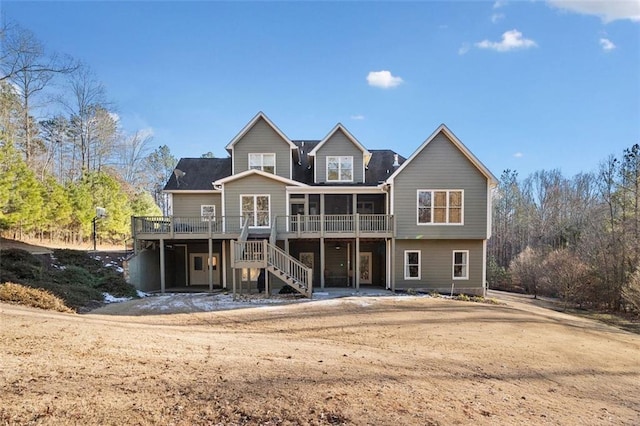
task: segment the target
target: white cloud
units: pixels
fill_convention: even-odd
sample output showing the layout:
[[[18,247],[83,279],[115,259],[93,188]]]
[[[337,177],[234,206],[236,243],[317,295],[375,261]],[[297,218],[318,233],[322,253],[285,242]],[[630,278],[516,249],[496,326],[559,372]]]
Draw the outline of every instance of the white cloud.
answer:
[[[475,44],[478,48],[495,50],[499,52],[504,52],[519,49],[525,49],[537,46],[536,42],[530,39],[523,38],[522,33],[514,29],[503,33],[501,42],[493,42],[488,40],[484,40]]]
[[[635,22],[640,22],[640,0],[551,0],[547,0],[547,3],[556,8],[582,14],[593,15],[600,17],[604,23],[608,23],[617,20],[623,20],[628,19]]]
[[[458,53],[459,55],[463,55],[467,53],[470,49],[470,47],[468,43],[463,43],[463,45],[458,49]]]
[[[365,116],[361,114],[355,114],[357,115],[352,115],[350,118],[353,120],[364,120],[365,118]]]
[[[500,20],[505,18],[505,14],[499,13],[494,13],[493,15],[492,13],[491,19],[492,23],[496,23]]]
[[[521,152],[517,152],[513,154],[513,157],[516,158],[520,158],[524,157],[524,154]]]
[[[496,9],[503,7],[507,4],[507,1],[505,0],[498,0],[493,4],[493,8]]]
[[[372,86],[386,89],[396,87],[402,83],[403,83],[403,79],[401,77],[393,76],[390,71],[384,70],[379,71],[371,71],[367,76],[367,80],[368,84]]]
[[[604,51],[610,51],[616,48],[616,45],[608,39],[606,38],[600,38],[599,42],[601,46]]]

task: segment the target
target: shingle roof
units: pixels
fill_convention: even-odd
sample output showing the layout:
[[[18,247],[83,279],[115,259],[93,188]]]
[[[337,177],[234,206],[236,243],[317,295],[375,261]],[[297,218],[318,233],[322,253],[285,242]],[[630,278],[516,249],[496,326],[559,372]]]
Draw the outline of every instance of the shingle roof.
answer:
[[[163,190],[213,190],[212,182],[231,175],[231,157],[226,158],[181,158],[177,165],[176,169],[183,172],[184,176],[177,178],[177,174],[174,171]]]
[[[392,150],[383,149],[379,150],[369,150],[371,157],[367,168],[365,171],[365,186],[375,186],[392,174],[398,168],[393,166],[396,153]],[[313,169],[309,167],[309,157],[307,154],[315,148],[321,142],[317,140],[311,141],[302,141],[294,140],[293,143],[297,145],[301,153],[300,163],[294,163],[293,168],[293,179],[300,182],[310,185],[321,185],[314,183]],[[403,156],[398,155],[398,161],[400,165],[406,160]],[[352,184],[331,184],[331,186],[355,186]]]
[[[172,174],[164,189],[169,190],[213,190],[212,182],[230,176],[232,168],[231,158],[182,158],[175,168],[185,173],[178,179],[176,173]],[[365,173],[365,183],[355,185],[375,186],[389,177],[398,167],[394,167],[394,157],[396,153],[391,150],[383,149],[381,150],[369,150],[371,157]],[[321,141],[316,140],[310,141],[302,141],[298,140],[292,142],[300,149],[300,163],[293,162],[293,180],[312,186],[321,185],[314,183],[313,168],[310,168],[308,153]],[[398,161],[400,165],[407,160],[398,154]],[[347,184],[337,185],[333,184],[330,186],[354,186],[354,184]]]

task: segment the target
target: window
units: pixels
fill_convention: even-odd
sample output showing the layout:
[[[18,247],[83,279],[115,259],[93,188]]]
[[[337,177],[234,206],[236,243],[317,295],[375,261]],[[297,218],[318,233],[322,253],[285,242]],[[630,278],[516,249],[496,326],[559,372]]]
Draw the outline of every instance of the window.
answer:
[[[270,227],[270,195],[241,195],[241,213],[243,221],[242,225],[246,219],[249,223],[249,226],[256,227]]]
[[[249,153],[249,169],[256,169],[261,170],[265,172],[275,174],[275,153]]]
[[[201,205],[201,212],[202,222],[206,221],[211,220],[215,218],[215,205]]]
[[[417,190],[417,221],[419,225],[430,224],[462,224],[463,190]]]
[[[466,250],[458,250],[453,252],[453,279],[468,279],[468,262],[469,252]]]
[[[327,181],[344,182],[349,182],[353,181],[353,156],[327,156]]]
[[[418,250],[406,250],[404,253],[404,260],[405,265],[404,270],[404,278],[407,280],[419,280],[421,276],[421,267],[420,263],[421,252]]]

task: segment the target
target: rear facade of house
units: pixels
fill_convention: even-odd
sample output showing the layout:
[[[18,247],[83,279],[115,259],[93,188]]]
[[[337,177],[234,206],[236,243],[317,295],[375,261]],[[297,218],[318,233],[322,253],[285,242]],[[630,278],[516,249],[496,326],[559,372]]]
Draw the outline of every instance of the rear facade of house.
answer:
[[[483,295],[485,290],[486,241],[490,236],[491,191],[497,180],[445,125],[440,126],[406,159],[391,150],[369,150],[339,123],[321,140],[291,140],[261,111],[227,144],[228,158],[182,158],[165,187],[169,209],[167,216],[131,218],[136,252],[128,263],[130,281],[143,291],[165,291],[176,288],[255,288],[263,270],[268,287],[273,292],[287,284],[305,295],[329,287],[373,287],[390,289],[465,293]]]

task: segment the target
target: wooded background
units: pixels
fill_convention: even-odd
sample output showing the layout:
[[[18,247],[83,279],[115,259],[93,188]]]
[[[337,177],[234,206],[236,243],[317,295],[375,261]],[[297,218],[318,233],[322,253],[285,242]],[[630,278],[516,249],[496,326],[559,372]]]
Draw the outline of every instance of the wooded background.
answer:
[[[120,244],[130,238],[130,215],[158,215],[166,213],[162,189],[177,164],[167,145],[152,148],[152,134],[144,128],[129,134],[120,127],[116,105],[109,97],[104,86],[89,66],[76,59],[52,52],[28,30],[15,24],[6,24],[0,31],[2,50],[0,54],[0,233],[18,239],[26,237],[81,243],[90,238],[97,206],[105,208],[108,216],[98,223],[98,239]],[[616,310],[640,310],[640,147],[635,143],[617,157],[604,158],[597,171],[565,178],[559,170],[539,171],[521,180],[514,170],[505,170],[493,195],[493,235],[488,244],[487,278],[489,287],[562,297],[566,303]],[[210,150],[202,157],[212,157]]]

